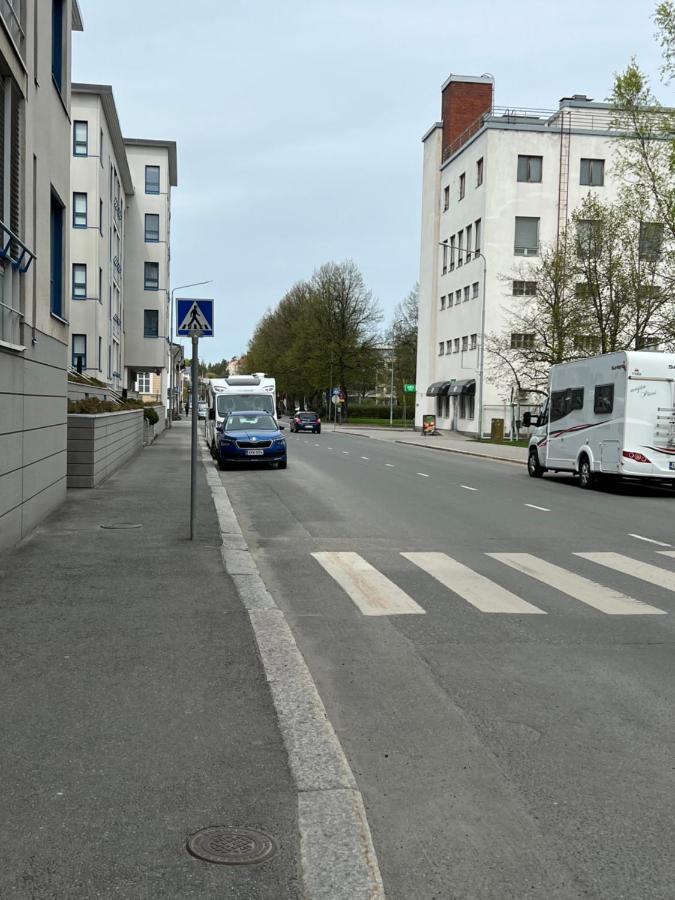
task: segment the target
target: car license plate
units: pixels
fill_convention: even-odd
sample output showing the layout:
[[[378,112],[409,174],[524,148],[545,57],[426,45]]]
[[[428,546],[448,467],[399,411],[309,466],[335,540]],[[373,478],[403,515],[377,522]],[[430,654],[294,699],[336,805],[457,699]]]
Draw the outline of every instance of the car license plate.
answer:
[[[669,464],[669,469],[671,470],[675,470],[675,461],[670,461]]]
[[[260,456],[264,455],[264,451],[261,449],[250,449],[246,451],[246,455],[251,456]]]

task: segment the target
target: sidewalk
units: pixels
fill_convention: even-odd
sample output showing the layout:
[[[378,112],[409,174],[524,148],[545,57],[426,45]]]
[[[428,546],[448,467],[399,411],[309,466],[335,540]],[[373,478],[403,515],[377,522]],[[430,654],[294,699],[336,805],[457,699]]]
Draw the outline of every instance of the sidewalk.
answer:
[[[0,779],[2,786],[0,897],[33,898],[222,898],[282,900],[300,897],[297,795],[248,618],[222,565],[219,526],[202,466],[199,472],[197,543],[187,540],[189,517],[189,423],[181,421],[96,490],[69,491],[68,502],[18,547],[0,555],[0,720],[2,724]],[[186,837],[210,825],[257,826],[274,837],[280,847],[276,856],[259,866],[214,865],[188,855]],[[125,523],[142,527],[105,530],[100,526]]]
[[[425,435],[408,429],[383,427],[350,426],[346,425],[335,428],[337,432],[363,436],[374,439],[422,447],[430,449],[522,464],[527,464],[527,449],[522,447],[479,442],[469,437],[458,434],[450,436],[445,433],[437,435]],[[331,430],[332,425],[325,425],[325,431]]]

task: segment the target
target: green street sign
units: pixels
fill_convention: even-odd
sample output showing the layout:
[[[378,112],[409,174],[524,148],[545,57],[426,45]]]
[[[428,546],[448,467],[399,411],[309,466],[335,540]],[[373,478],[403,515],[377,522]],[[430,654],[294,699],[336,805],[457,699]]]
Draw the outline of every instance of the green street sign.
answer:
[[[415,393],[416,391],[416,384],[404,384],[404,392],[409,393]]]

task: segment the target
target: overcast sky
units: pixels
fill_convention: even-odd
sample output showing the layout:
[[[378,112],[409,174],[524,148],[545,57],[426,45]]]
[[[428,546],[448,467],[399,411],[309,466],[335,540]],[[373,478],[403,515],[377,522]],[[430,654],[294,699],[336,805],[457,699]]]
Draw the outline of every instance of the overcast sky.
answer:
[[[408,293],[418,278],[422,134],[440,117],[440,87],[449,74],[494,75],[498,106],[556,108],[559,98],[576,92],[606,100],[614,74],[634,55],[655,80],[659,61],[652,20],[652,0],[485,0],[481,3],[433,0],[150,0],[80,0],[85,31],[74,36],[74,81],[112,84],[124,136],[175,139],[178,145],[178,185],[172,196],[172,285],[213,278],[202,295],[216,298],[216,338],[200,341],[200,355],[211,362],[243,353],[257,321],[295,282],[308,278],[321,263],[352,257],[388,317],[394,305]]]

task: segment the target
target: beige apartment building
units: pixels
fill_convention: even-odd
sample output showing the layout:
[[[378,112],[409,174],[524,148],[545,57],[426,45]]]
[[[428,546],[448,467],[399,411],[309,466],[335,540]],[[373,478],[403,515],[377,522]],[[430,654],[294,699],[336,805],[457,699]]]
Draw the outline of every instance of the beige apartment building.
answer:
[[[77,0],[43,0],[37,3],[4,0],[0,5],[0,234],[0,548],[16,542],[66,497],[66,368],[69,351],[68,319],[70,312],[67,271],[70,237],[67,218],[70,190],[71,126],[71,32],[83,28]]]

